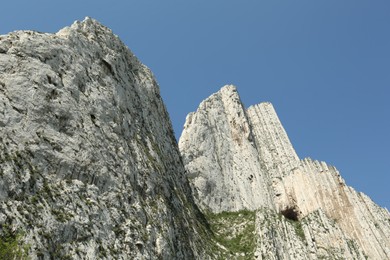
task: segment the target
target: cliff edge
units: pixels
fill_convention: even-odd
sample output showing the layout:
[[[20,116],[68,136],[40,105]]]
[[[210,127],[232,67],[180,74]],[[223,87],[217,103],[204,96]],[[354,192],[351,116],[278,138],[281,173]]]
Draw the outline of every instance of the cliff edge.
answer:
[[[254,222],[254,245],[245,252],[240,252],[258,259],[367,259],[390,259],[390,215],[387,210],[379,207],[363,194],[346,185],[336,168],[325,163],[308,159],[299,159],[272,105],[266,102],[245,109],[234,86],[228,85],[202,102],[196,111],[188,115],[179,142],[179,146],[191,185],[197,202],[204,212],[211,212],[214,219],[229,212],[253,212],[256,216]],[[243,221],[236,225],[243,225]]]
[[[19,31],[0,36],[0,238],[2,257],[11,259],[15,256],[27,256],[31,259],[180,259],[203,258],[205,246],[201,234],[206,231],[200,214],[194,202],[174,136],[168,114],[159,93],[159,88],[150,70],[139,61],[112,31],[89,17],[53,34],[41,33],[30,31]]]

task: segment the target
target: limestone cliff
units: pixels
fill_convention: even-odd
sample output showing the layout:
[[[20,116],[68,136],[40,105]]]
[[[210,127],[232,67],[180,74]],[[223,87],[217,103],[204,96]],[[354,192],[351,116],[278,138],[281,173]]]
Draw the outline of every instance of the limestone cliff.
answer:
[[[123,43],[107,28],[92,19],[88,18],[54,34],[41,33],[30,31],[19,31],[0,36],[0,252],[0,258],[9,259],[16,257],[34,259],[179,259],[204,258],[204,241],[202,234],[208,231],[204,228],[202,217],[194,203],[168,115],[159,93],[159,89],[150,70],[139,62]]]
[[[271,104],[264,103],[245,109],[234,86],[226,86],[201,103],[197,111],[188,115],[183,133],[177,146],[168,114],[159,93],[159,88],[152,74],[110,30],[92,19],[88,18],[54,34],[20,31],[0,36],[0,259],[338,259],[390,259],[390,216],[388,211],[377,206],[366,196],[347,186],[336,169],[322,162],[298,158]]]
[[[206,204],[213,212],[230,211],[236,211],[244,208],[253,209],[271,205],[266,175],[261,166],[247,116],[236,90],[232,87],[226,87],[201,103],[197,112],[188,115],[179,144],[188,173],[188,177],[192,181],[198,204]]]
[[[250,250],[242,253],[259,259],[359,259],[390,259],[390,215],[388,211],[376,205],[365,195],[347,186],[335,167],[309,159],[300,160],[297,155],[271,103],[264,103],[244,109],[234,86],[226,86],[201,103],[197,111],[188,115],[179,145],[196,200],[204,212],[222,215],[226,211],[252,210],[255,214],[254,233],[255,246]]]

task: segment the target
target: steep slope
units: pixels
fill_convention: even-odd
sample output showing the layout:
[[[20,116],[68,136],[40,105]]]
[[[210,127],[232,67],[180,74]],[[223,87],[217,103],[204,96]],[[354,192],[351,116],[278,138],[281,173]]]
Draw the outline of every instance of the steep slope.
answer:
[[[226,86],[201,103],[197,111],[188,115],[180,143],[181,156],[174,137],[169,117],[160,96],[158,86],[152,74],[109,29],[92,19],[88,18],[54,34],[20,31],[0,36],[0,259],[7,259],[292,259],[390,259],[390,215],[388,211],[377,206],[366,196],[346,186],[337,169],[322,162],[298,158],[271,104],[264,103],[245,109],[234,86]],[[208,223],[197,207],[195,201],[207,216]]]
[[[246,208],[255,209],[264,206],[270,206],[271,204],[267,183],[262,170],[248,120],[237,92],[234,87],[228,86],[201,103],[197,112],[188,115],[179,144],[188,173],[188,177],[192,180],[194,191],[197,195],[197,202],[210,208],[213,212],[230,211],[235,211]]]
[[[264,103],[244,109],[234,86],[226,86],[202,102],[197,111],[188,116],[179,142],[179,146],[196,199],[204,212],[223,215],[223,211],[253,210],[256,214],[255,233],[256,246],[247,255],[253,255],[260,259],[366,259],[390,259],[390,215],[387,210],[379,207],[366,196],[347,186],[336,169],[324,163],[308,159],[300,160],[296,154],[283,127],[280,122],[275,111],[270,103]]]
[[[100,258],[117,259],[181,259],[204,258],[204,244],[202,235],[206,230],[201,222],[202,218],[194,203],[166,109],[159,94],[159,88],[151,73],[110,30],[92,19],[87,18],[82,22],[77,22],[55,34],[20,31],[0,36],[0,257],[28,256],[32,259],[96,259]]]

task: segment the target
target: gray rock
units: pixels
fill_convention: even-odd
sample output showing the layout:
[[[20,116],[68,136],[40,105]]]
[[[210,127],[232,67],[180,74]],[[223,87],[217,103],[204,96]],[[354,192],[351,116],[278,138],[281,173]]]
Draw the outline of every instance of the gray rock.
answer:
[[[14,239],[27,246],[20,250],[32,259],[181,259],[204,258],[204,240],[200,235],[208,232],[196,216],[200,214],[194,203],[168,115],[159,93],[159,89],[150,70],[140,63],[116,35],[93,19],[87,18],[54,34],[39,33],[30,31],[20,31],[0,36],[0,222],[2,239],[11,231]]]
[[[220,91],[201,103],[197,111],[188,115],[186,121],[179,145],[188,173],[198,204],[216,213],[224,211],[236,211],[244,208],[254,209],[271,204],[267,182],[266,173],[261,167],[256,147],[247,117],[235,87],[231,86],[226,86]]]
[[[197,111],[188,115],[178,148],[166,109],[160,96],[158,86],[152,74],[109,29],[89,17],[54,34],[20,31],[0,36],[0,258],[61,259],[331,259],[390,259],[390,215],[387,210],[379,207],[366,196],[347,186],[335,167],[309,159],[300,160],[270,103],[264,103],[245,109],[234,86],[226,86],[201,103]]]
[[[249,210],[256,211],[255,238],[257,242],[254,255],[258,259],[366,259],[390,259],[390,215],[387,210],[379,207],[366,196],[347,186],[335,167],[309,159],[300,160],[297,155],[271,103],[264,103],[244,109],[234,86],[226,86],[201,103],[197,111],[188,115],[179,143],[180,149],[196,200],[204,212],[215,212]]]

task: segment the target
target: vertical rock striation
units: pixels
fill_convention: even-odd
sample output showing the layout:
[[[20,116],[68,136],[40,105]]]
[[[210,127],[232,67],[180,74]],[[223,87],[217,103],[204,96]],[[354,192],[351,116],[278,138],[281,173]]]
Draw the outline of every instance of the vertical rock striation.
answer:
[[[179,143],[179,147],[197,200],[205,212],[210,211],[216,213],[223,211],[256,210],[255,238],[257,242],[254,254],[258,259],[316,259],[320,258],[333,259],[390,259],[390,215],[388,211],[375,205],[367,196],[347,186],[335,167],[309,159],[300,160],[297,155],[271,103],[263,103],[244,109],[234,86],[226,86],[202,102],[197,111],[188,116]]]
[[[258,149],[258,156],[269,177],[273,179],[283,177],[289,174],[289,170],[296,168],[299,164],[299,159],[271,103],[266,102],[251,107],[247,109],[248,120],[254,135],[254,139]]]
[[[271,104],[264,103],[245,109],[234,86],[226,86],[201,103],[197,111],[188,115],[178,148],[175,140],[170,120],[160,95],[158,86],[152,74],[109,29],[89,17],[54,34],[20,31],[0,36],[0,258],[7,259],[300,259],[390,259],[390,215],[387,210],[379,207],[366,196],[347,186],[335,167],[309,159],[299,159]]]
[[[178,259],[204,258],[204,249],[202,217],[194,203],[167,112],[159,94],[159,88],[151,73],[110,30],[92,19],[88,18],[54,34],[20,31],[0,36],[0,242],[2,246],[8,241],[16,241],[20,248],[10,248],[5,254],[19,253],[28,255],[32,259]]]
[[[234,86],[227,86],[201,103],[197,111],[188,115],[185,123],[184,130],[179,142],[179,146],[187,169],[198,204],[214,212],[229,211],[235,211],[246,208],[255,209],[264,206],[270,206],[271,204],[267,182],[261,166],[246,113]]]

